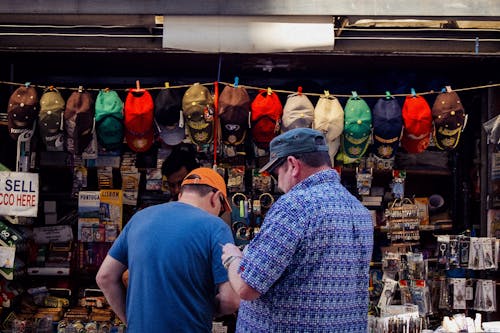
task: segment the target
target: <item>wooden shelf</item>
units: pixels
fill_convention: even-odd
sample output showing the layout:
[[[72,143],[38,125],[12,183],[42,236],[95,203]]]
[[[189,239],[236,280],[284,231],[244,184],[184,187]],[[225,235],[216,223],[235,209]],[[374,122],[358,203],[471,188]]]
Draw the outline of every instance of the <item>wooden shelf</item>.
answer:
[[[433,225],[420,225],[418,229],[414,229],[416,230],[421,231],[425,231],[446,230],[451,230],[453,227],[451,220],[450,223],[443,224],[441,225],[437,224]],[[375,226],[374,228],[375,230],[379,230],[381,232],[387,232],[396,230],[397,229],[388,230],[390,229],[386,226]]]
[[[446,169],[426,168],[420,168],[416,169],[405,169],[407,176],[450,176],[451,174],[450,170]],[[373,169],[373,177],[381,176],[379,177],[392,177],[392,170],[383,170]],[[340,169],[342,174],[350,175],[356,173],[356,168],[344,168]]]

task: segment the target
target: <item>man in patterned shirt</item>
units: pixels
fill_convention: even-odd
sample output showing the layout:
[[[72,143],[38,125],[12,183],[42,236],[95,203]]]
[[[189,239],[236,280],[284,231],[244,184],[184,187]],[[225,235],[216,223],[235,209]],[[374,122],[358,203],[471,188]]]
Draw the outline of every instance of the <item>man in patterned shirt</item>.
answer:
[[[228,271],[230,283],[242,299],[237,321],[237,332],[336,332],[367,332],[369,266],[373,243],[373,229],[371,217],[366,208],[340,184],[339,174],[332,169],[327,145],[321,132],[307,128],[296,128],[273,139],[270,144],[270,161],[260,170],[274,173],[278,178],[278,187],[286,193],[278,199],[266,215],[261,231],[251,242],[244,254],[235,245],[227,244],[223,247],[222,261]]]

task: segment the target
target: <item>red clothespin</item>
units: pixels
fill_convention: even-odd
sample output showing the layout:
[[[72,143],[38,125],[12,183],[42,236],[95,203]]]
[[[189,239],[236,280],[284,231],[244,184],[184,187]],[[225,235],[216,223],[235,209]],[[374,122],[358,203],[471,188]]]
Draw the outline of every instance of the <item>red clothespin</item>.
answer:
[[[299,86],[297,92],[297,93],[299,96],[302,95],[303,88],[301,87],[303,86]]]

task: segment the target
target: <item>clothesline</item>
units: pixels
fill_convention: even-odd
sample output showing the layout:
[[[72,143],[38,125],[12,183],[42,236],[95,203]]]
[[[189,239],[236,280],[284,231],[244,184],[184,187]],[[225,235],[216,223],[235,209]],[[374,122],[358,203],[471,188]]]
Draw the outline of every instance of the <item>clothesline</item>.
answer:
[[[485,89],[500,86],[500,83],[493,83],[484,85],[461,88],[454,88],[453,90],[457,92],[463,91]],[[171,85],[166,82],[164,86],[148,87],[150,88],[142,87],[142,89],[151,90],[161,90],[167,88],[173,89],[188,88],[193,84],[181,85]],[[67,87],[48,85],[29,85],[42,89],[46,89],[52,87],[59,90],[69,90],[76,91],[82,88],[78,87]],[[386,97],[386,94],[358,94],[356,95],[362,98],[375,98]],[[250,90],[266,90],[270,88],[266,87],[260,87],[238,84],[239,87],[243,87]],[[297,93],[297,91],[274,89],[271,90],[278,93],[290,94]],[[27,83],[22,83],[6,81],[0,81],[0,84],[19,86]],[[439,93],[440,91],[429,90],[431,91],[419,92],[415,93],[418,95],[430,95]],[[301,93],[307,96],[316,96],[318,97],[325,94],[327,90],[323,93],[314,93],[303,92]],[[330,93],[331,96],[348,98],[353,95],[338,94]],[[213,86],[216,82],[209,82],[205,83],[200,83],[201,85],[208,86]],[[88,91],[99,91],[103,88],[84,88]],[[394,97],[404,97],[409,94],[390,94]],[[220,81],[219,84],[233,86],[236,84]],[[127,91],[132,88],[120,88],[112,90],[119,91]]]

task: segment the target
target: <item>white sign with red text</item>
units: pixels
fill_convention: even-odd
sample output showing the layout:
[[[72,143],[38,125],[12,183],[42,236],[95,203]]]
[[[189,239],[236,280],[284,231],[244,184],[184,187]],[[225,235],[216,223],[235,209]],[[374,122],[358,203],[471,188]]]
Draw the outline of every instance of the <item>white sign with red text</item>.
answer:
[[[0,172],[0,215],[6,215],[30,217],[36,217],[37,215],[39,196],[39,176],[37,173],[15,172]]]

